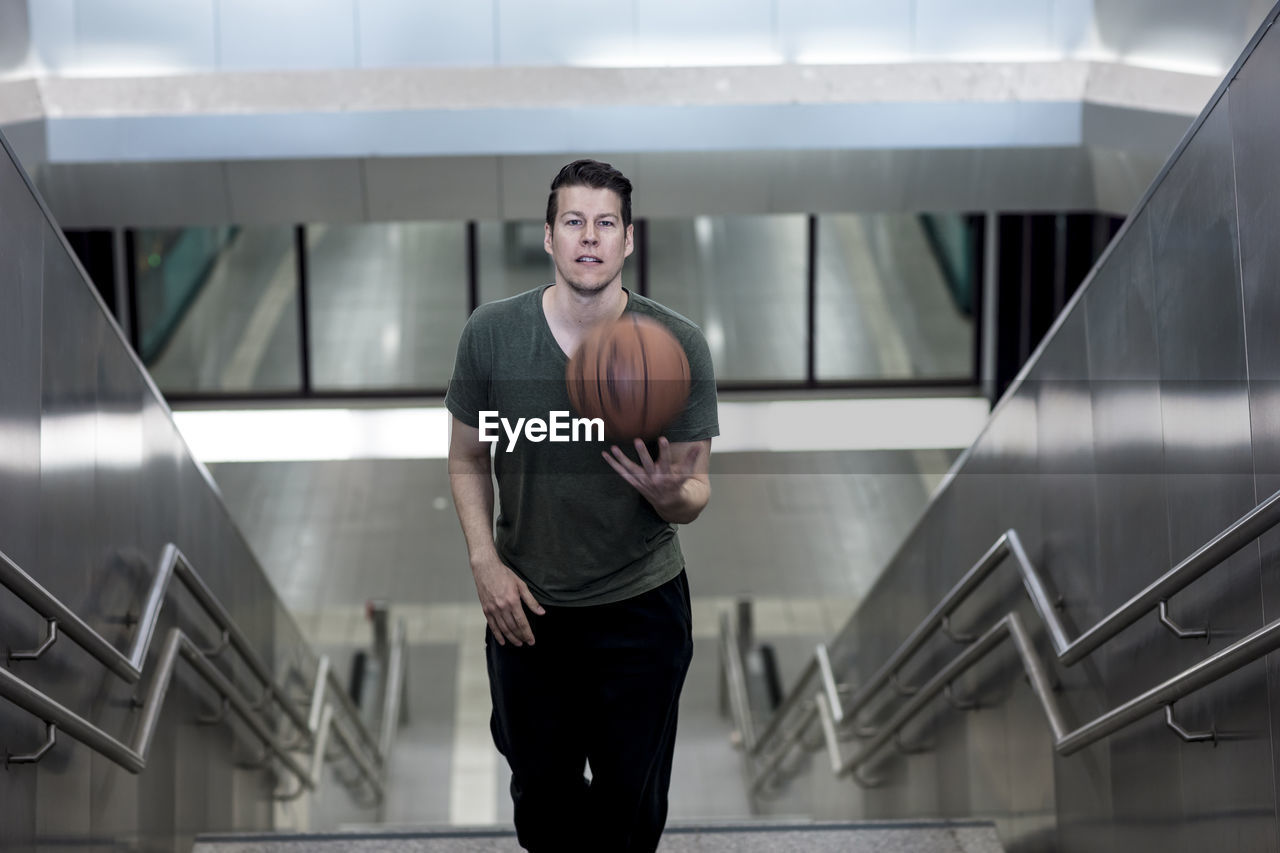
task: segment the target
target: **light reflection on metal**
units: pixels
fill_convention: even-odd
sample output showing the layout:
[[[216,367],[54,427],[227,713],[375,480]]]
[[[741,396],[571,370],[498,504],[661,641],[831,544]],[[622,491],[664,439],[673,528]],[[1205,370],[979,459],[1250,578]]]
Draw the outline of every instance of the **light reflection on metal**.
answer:
[[[952,612],[1008,557],[1012,557],[1027,593],[1047,633],[1059,663],[1069,667],[1080,660],[1280,522],[1280,490],[1248,512],[1088,630],[1071,640],[1058,614],[1055,597],[1030,559],[1015,531],[1009,529],[954,586],[839,713],[853,718],[886,686],[895,686],[899,669],[928,641]],[[1006,639],[1011,639],[1053,732],[1055,750],[1064,756],[1071,754],[1280,647],[1280,619],[1273,622],[1069,733],[1053,695],[1053,682],[1028,637],[1017,613],[1008,613],[910,695],[855,756],[841,760],[842,776],[869,762],[935,695],[949,691],[952,682]],[[819,668],[813,661],[751,750],[751,793],[757,795],[822,709],[809,705],[799,721],[786,726],[783,720],[797,709],[794,696],[806,695]]]

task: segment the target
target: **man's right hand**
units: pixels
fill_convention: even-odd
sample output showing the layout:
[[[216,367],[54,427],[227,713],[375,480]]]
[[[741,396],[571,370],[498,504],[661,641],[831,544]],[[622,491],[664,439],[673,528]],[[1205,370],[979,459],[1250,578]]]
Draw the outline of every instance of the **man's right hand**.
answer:
[[[495,556],[473,567],[473,575],[482,609],[492,633],[500,645],[505,645],[508,640],[518,647],[534,644],[534,635],[524,612],[523,604],[540,616],[546,612],[536,600],[523,581]]]

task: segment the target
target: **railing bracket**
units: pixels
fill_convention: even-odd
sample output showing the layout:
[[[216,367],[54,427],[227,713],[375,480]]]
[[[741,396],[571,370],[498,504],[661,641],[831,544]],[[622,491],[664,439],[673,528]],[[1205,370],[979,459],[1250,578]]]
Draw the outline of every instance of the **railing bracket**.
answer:
[[[893,741],[895,750],[901,754],[906,755],[913,755],[926,753],[932,750],[933,746],[924,742],[913,744],[907,744],[903,742],[901,735],[901,731],[895,732]]]
[[[897,672],[896,671],[891,674],[890,678],[891,684],[896,691],[901,695],[908,698],[918,692],[918,687],[903,685],[899,680]]]
[[[860,786],[864,788],[876,788],[883,784],[884,780],[883,777],[875,776],[869,777],[864,775],[860,766],[852,770],[851,775]]]
[[[246,770],[262,770],[266,769],[270,766],[273,756],[272,749],[268,746],[264,746],[263,751],[258,757],[237,762],[237,767]]]
[[[5,766],[15,764],[33,764],[39,762],[53,747],[56,743],[57,729],[56,725],[46,723],[46,741],[36,752],[22,755],[13,755],[6,753]]]
[[[211,647],[207,648],[202,648],[200,651],[206,658],[215,659],[221,655],[229,647],[231,640],[231,635],[229,630],[224,629],[221,634],[221,638],[218,643]]]
[[[980,706],[978,702],[972,699],[966,700],[957,699],[955,696],[952,683],[948,683],[944,691],[947,701],[955,708],[962,711],[977,710]]]
[[[224,697],[221,702],[218,711],[213,714],[199,716],[196,720],[197,724],[205,726],[210,726],[219,724],[225,719],[229,706],[229,700]]]
[[[1172,620],[1168,613],[1167,600],[1160,600],[1159,605],[1159,620],[1166,627],[1177,637],[1181,639],[1195,639],[1202,638],[1207,640],[1211,637],[1208,624],[1204,629],[1185,629]]]
[[[1173,705],[1169,704],[1165,706],[1165,721],[1167,726],[1185,742],[1191,743],[1208,741],[1213,743],[1215,749],[1217,745],[1217,733],[1213,728],[1206,732],[1189,732],[1175,721],[1173,715]]]
[[[58,624],[56,619],[49,617],[46,621],[45,635],[39,646],[32,650],[18,651],[9,652],[9,661],[26,660],[37,660],[55,643],[58,637]]]
[[[951,627],[950,614],[947,614],[942,617],[941,624],[941,630],[954,642],[961,644],[969,644],[973,642],[977,639],[977,635],[966,634],[957,632]]]
[[[44,638],[37,649],[4,652],[0,664],[39,657],[64,635],[138,692],[153,648],[161,612],[174,581],[183,584],[213,623],[199,643],[189,634],[174,626],[166,634],[155,672],[144,692],[122,693],[109,701],[112,706],[142,709],[131,743],[118,738],[54,700],[10,670],[14,668],[0,665],[0,698],[14,703],[47,726],[47,742],[38,751],[26,755],[3,754],[4,766],[38,762],[56,743],[59,730],[134,775],[145,770],[156,723],[179,661],[184,660],[217,693],[216,713],[198,719],[208,725],[228,719],[232,708],[264,747],[252,766],[269,768],[277,776],[286,769],[311,789],[322,764],[331,751],[326,744],[314,747],[311,773],[304,769],[290,750],[309,746],[310,732],[307,719],[277,684],[266,664],[255,653],[231,616],[173,542],[165,546],[143,603],[126,609],[124,606],[105,620],[112,625],[128,625],[133,634],[128,652],[118,649],[0,550],[0,586],[12,592],[48,624]],[[363,787],[376,802],[382,800],[386,755],[368,732],[365,722],[330,672],[326,688],[319,690],[323,716],[331,720],[330,696],[342,706],[340,712],[353,725],[353,735],[338,729],[342,751],[358,770]],[[249,670],[262,692],[244,689],[235,674],[241,663]],[[238,655],[231,673],[217,667],[211,659],[230,651]],[[218,640],[213,648],[206,647],[209,634]],[[398,708],[404,695],[387,701]]]

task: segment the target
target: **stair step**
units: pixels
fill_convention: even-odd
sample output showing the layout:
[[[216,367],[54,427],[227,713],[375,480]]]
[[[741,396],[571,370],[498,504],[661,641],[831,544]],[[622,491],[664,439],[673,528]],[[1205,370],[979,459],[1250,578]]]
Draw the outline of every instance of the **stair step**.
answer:
[[[773,823],[674,825],[668,828],[658,853],[838,853],[1004,853],[991,823],[976,822],[916,821],[910,822],[818,823]],[[511,830],[491,829],[392,830],[310,835],[277,834],[201,836],[197,841],[193,853],[376,853],[518,853],[520,849]]]

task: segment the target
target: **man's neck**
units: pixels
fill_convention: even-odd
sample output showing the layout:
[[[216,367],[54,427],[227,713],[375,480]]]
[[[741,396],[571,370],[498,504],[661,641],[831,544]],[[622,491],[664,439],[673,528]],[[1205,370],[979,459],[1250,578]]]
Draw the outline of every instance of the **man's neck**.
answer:
[[[619,318],[627,306],[628,298],[619,279],[595,294],[582,294],[563,283],[558,282],[548,289],[544,307],[552,324],[575,330],[584,331]]]
[[[566,356],[572,357],[583,339],[596,329],[620,317],[627,305],[628,297],[619,280],[596,294],[582,295],[559,281],[544,292],[542,306],[549,328]]]

